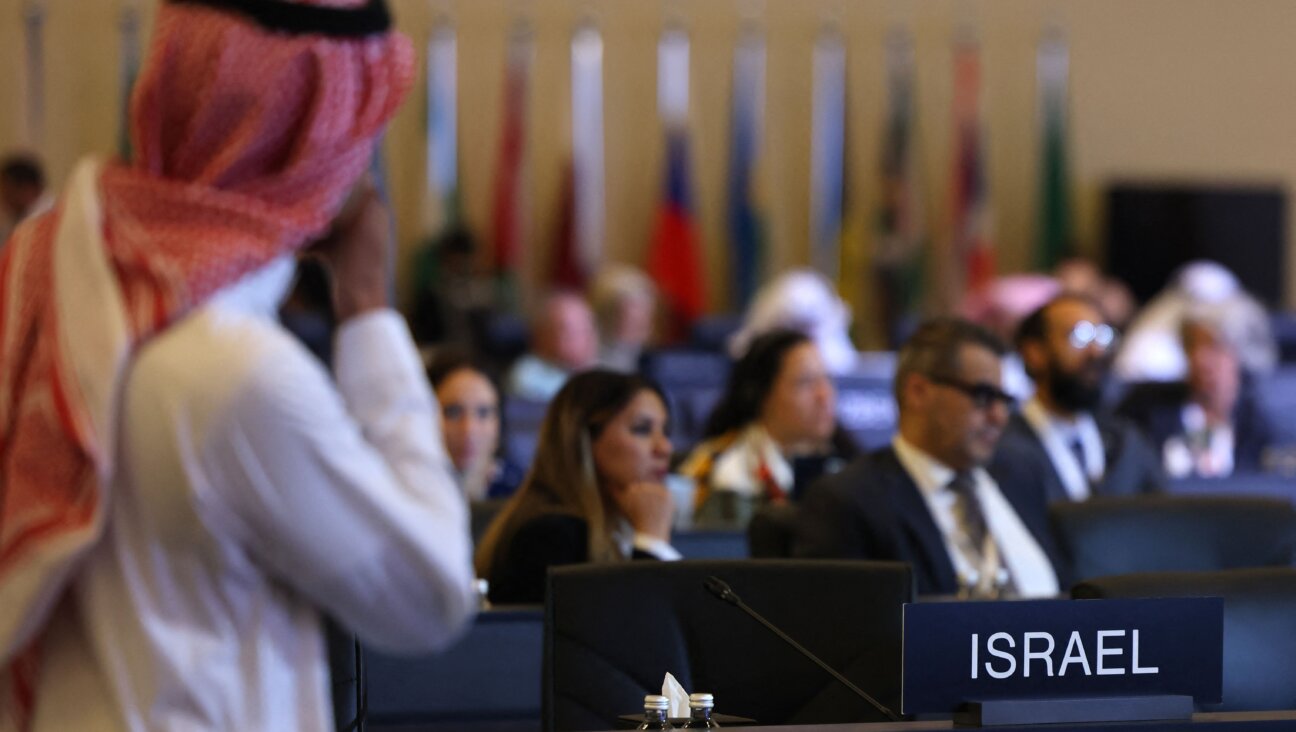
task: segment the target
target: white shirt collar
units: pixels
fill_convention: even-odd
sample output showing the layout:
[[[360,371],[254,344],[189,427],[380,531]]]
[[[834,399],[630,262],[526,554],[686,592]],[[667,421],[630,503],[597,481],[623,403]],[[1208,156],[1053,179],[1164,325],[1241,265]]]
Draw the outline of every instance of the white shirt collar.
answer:
[[[271,317],[275,317],[279,308],[290,293],[296,277],[296,259],[292,254],[286,254],[278,257],[215,294],[210,300],[211,304],[221,309]]]
[[[997,545],[1000,561],[1009,571],[1013,587],[1018,595],[1024,597],[1046,597],[1056,595],[1059,590],[1056,574],[1047,556],[1002,493],[993,477],[984,468],[975,468],[971,472],[988,530]],[[947,487],[956,472],[905,440],[898,432],[892,442],[898,461],[917,485],[931,516],[941,533],[946,550],[959,578],[968,578],[974,574],[974,564],[953,539],[955,531],[954,494]]]
[[[1099,481],[1105,473],[1105,457],[1101,435],[1091,414],[1086,412],[1079,413],[1074,420],[1067,420],[1050,412],[1037,397],[1032,397],[1022,406],[1022,415],[1041,441],[1065,489],[1072,500],[1086,500],[1091,494],[1091,482]],[[1081,465],[1071,447],[1074,440],[1079,440],[1085,459],[1085,464]]]

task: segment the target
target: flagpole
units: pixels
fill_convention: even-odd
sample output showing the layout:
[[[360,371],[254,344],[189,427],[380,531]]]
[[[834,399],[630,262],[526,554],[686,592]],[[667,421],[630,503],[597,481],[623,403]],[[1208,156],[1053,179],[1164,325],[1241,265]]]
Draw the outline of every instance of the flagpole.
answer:
[[[119,156],[125,161],[129,161],[132,155],[130,121],[130,102],[139,67],[141,51],[140,46],[140,15],[139,0],[124,0],[119,20],[121,65],[119,71],[119,98],[120,104],[118,150]]]
[[[1069,49],[1064,29],[1055,24],[1049,24],[1042,35],[1037,52],[1037,117],[1039,129],[1040,179],[1037,226],[1036,266],[1045,271],[1051,270],[1064,257],[1071,253],[1072,243],[1069,179],[1066,132],[1068,119]]]
[[[458,223],[457,96],[457,36],[455,27],[449,18],[442,16],[435,21],[428,36],[426,56],[426,117],[425,202],[423,208],[423,226],[425,238],[430,241]]]
[[[759,209],[759,169],[765,105],[765,42],[761,27],[756,20],[744,20],[734,55],[729,162],[728,211],[735,309],[744,309],[754,296],[764,272],[763,225]]]
[[[34,150],[41,151],[43,147],[45,102],[44,83],[44,40],[43,35],[47,12],[45,0],[25,0],[22,9],[27,72],[25,135],[26,144]]]
[[[888,108],[882,153],[881,208],[878,236],[873,265],[877,280],[880,322],[890,347],[896,347],[905,337],[912,322],[922,311],[927,267],[930,263],[924,205],[921,158],[918,154],[917,117],[915,108],[913,39],[908,30],[898,27],[891,31],[887,42],[885,59],[888,95]]]
[[[811,266],[835,284],[839,280],[843,210],[844,158],[846,113],[845,104],[846,49],[840,30],[836,25],[827,25],[820,34],[813,48],[813,79],[810,202]]]
[[[605,227],[603,97],[603,42],[601,34],[592,20],[586,20],[575,30],[571,41],[572,87],[572,123],[575,261],[580,270],[579,274],[586,282],[596,272],[602,262]]]

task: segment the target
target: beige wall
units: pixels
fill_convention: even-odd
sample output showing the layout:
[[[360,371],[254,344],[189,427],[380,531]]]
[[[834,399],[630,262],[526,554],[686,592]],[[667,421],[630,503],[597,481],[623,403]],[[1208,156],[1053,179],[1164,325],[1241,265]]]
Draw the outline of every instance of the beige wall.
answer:
[[[874,208],[883,95],[883,40],[896,22],[914,29],[917,44],[920,135],[931,224],[938,238],[947,232],[951,37],[960,22],[973,21],[981,30],[991,186],[1001,270],[1026,268],[1033,231],[1036,155],[1034,54],[1040,28],[1051,18],[1068,27],[1072,43],[1072,156],[1080,241],[1092,251],[1101,241],[1101,189],[1112,177],[1208,178],[1291,184],[1296,181],[1296,42],[1296,4],[1287,0],[958,0],[669,0],[661,3],[643,0],[392,0],[399,25],[421,43],[436,15],[453,16],[460,32],[461,164],[468,221],[486,232],[498,135],[505,39],[510,20],[523,12],[533,20],[537,48],[528,128],[532,259],[541,262],[552,230],[560,167],[568,146],[568,36],[578,18],[593,17],[604,30],[608,257],[639,262],[647,243],[661,175],[662,139],[655,112],[655,47],[658,30],[668,18],[681,19],[692,34],[692,129],[697,200],[715,309],[728,304],[724,212],[730,63],[741,13],[762,14],[769,29],[765,166],[773,267],[801,264],[807,257],[811,45],[817,29],[830,17],[841,21],[849,46],[850,178],[857,205]],[[56,177],[66,175],[77,156],[114,149],[117,131],[117,19],[122,0],[47,0],[46,125],[40,147]],[[406,253],[417,239],[422,180],[421,89],[392,127],[386,151]],[[20,0],[0,0],[0,63],[18,71],[1,80],[0,148],[32,143],[25,134]]]

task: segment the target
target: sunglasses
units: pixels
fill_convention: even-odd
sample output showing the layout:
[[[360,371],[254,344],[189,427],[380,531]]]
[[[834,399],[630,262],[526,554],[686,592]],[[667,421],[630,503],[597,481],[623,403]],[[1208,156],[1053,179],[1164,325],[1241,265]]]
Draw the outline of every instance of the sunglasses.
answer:
[[[936,376],[928,376],[928,381],[957,390],[967,395],[975,407],[980,410],[990,409],[995,403],[1001,403],[1010,411],[1016,407],[1017,399],[999,388],[984,382],[969,384],[956,379]]]
[[[1114,328],[1107,324],[1098,324],[1085,320],[1081,320],[1075,324],[1067,336],[1069,345],[1076,350],[1083,350],[1094,344],[1103,351],[1108,350],[1114,345],[1118,337]]]

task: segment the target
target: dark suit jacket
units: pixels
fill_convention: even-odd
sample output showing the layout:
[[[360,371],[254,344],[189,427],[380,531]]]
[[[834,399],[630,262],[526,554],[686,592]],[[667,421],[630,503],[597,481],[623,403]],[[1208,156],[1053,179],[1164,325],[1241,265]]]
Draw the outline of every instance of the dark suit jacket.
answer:
[[[793,551],[796,556],[812,558],[851,558],[905,561],[913,566],[917,594],[954,594],[960,587],[942,536],[918,488],[899,461],[892,447],[888,446],[854,460],[845,470],[814,483],[803,497],[797,517]],[[1048,523],[1047,509],[1038,476],[1046,468],[1030,455],[1014,455],[1009,459],[997,460],[989,469],[1007,500],[1046,553],[1057,572],[1060,586],[1067,587],[1068,579]]]
[[[1093,486],[1092,493],[1096,496],[1125,496],[1161,492],[1165,486],[1160,457],[1133,424],[1123,418],[1095,414],[1094,418],[1103,443],[1106,469],[1103,479]],[[1020,412],[1012,415],[1000,444],[1000,451],[1014,451],[1018,454],[1032,454],[1049,467],[1049,479],[1046,483],[1048,502],[1070,499],[1041,439]]]
[[[1160,383],[1148,382],[1132,386],[1116,411],[1139,426],[1158,454],[1162,455],[1165,442],[1172,437],[1185,435],[1181,409],[1190,401],[1188,384],[1181,382]],[[1275,440],[1272,426],[1257,402],[1251,388],[1244,387],[1233,413],[1234,445],[1234,472],[1260,472],[1263,468],[1262,464],[1263,450]]]
[[[570,514],[554,513],[543,513],[526,521],[509,537],[504,537],[505,545],[491,567],[488,597],[493,604],[539,604],[544,602],[546,577],[548,567],[589,562],[588,524],[584,519]],[[657,559],[652,555],[635,549],[632,559]]]

